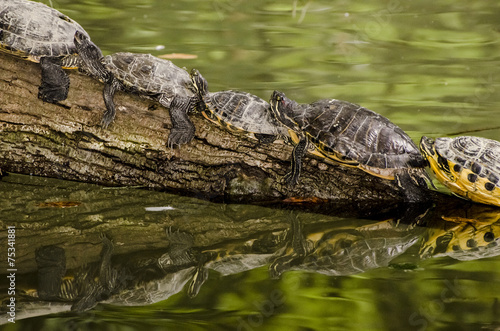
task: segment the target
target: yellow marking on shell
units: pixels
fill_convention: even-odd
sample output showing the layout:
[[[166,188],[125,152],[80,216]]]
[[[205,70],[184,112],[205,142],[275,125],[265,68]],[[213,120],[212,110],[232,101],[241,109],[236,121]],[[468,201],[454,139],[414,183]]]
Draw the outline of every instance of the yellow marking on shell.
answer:
[[[202,113],[203,117],[204,117],[211,122],[232,132],[241,133],[242,133],[248,137],[255,139],[256,139],[254,133],[250,133],[227,122],[218,115],[208,110],[203,110]]]
[[[0,45],[0,52],[16,56],[25,60],[32,61],[30,62],[40,63],[40,56],[36,56],[31,54],[27,54],[24,52],[16,50],[10,49],[6,49],[4,45]],[[76,66],[60,66],[64,69],[72,69],[70,70],[78,69],[78,66],[74,65]]]
[[[468,176],[473,173],[471,170],[462,168],[460,172],[457,173],[453,168],[453,164],[449,162],[450,166],[450,171],[452,176],[457,179],[453,182],[449,182],[449,187],[453,192],[476,202],[500,206],[500,188],[495,185],[494,189],[491,191],[485,190],[485,185],[490,182],[487,178],[478,176],[475,182],[469,181]]]
[[[477,180],[473,183],[468,180],[468,175],[473,173],[471,170],[460,167],[460,171],[456,172],[454,168],[455,164],[448,160],[446,160],[448,165],[449,171],[438,163],[437,159],[439,155],[432,145],[434,151],[434,155],[427,153],[423,153],[429,163],[431,169],[439,181],[454,193],[459,196],[476,202],[498,206],[500,206],[500,187],[495,186],[493,190],[489,191],[485,189],[485,185],[490,181],[486,178],[477,176]]]
[[[308,144],[314,148],[307,150],[309,154],[317,156],[323,159],[328,163],[336,165],[340,164],[341,165],[360,169],[374,176],[385,179],[390,180],[394,180],[395,178],[394,173],[396,169],[388,168],[384,169],[361,164],[358,161],[342,159],[342,155],[339,153],[329,151],[326,149],[327,145],[320,141],[319,144]],[[295,143],[295,141],[292,135],[292,139]],[[292,131],[289,130],[290,136]],[[311,138],[313,136],[307,135]]]
[[[32,62],[39,63],[40,61],[40,57],[31,55],[32,54],[27,54],[24,52],[17,50],[13,49],[5,48],[7,46],[3,45],[0,45],[0,52],[16,56],[26,60],[28,60]]]

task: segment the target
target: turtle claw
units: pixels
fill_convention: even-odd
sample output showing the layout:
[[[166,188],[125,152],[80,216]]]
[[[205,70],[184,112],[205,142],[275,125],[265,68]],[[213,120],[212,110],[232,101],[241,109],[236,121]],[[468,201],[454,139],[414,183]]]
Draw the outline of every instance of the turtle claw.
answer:
[[[101,125],[103,129],[107,129],[109,125],[113,122],[114,118],[114,114],[111,114],[111,112],[106,111],[103,116],[103,117],[101,121]]]
[[[288,172],[283,178],[283,182],[288,185],[292,187],[294,187],[298,182],[298,176],[297,176],[292,172]]]
[[[192,130],[187,130],[183,129],[173,128],[171,132],[167,141],[167,147],[174,149],[176,145],[180,147],[180,145],[188,143],[192,140],[194,136],[194,132],[190,131]]]

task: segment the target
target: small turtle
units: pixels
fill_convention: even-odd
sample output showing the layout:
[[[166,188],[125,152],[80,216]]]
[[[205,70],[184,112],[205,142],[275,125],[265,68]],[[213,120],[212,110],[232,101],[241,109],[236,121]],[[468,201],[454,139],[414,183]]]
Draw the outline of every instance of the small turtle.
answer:
[[[293,185],[297,183],[300,173],[302,159],[309,146],[313,146],[313,154],[341,164],[359,168],[375,176],[391,180],[397,179],[399,185],[412,182],[421,187],[427,188],[428,177],[424,169],[426,162],[411,139],[404,131],[384,117],[370,110],[355,104],[335,99],[326,99],[317,101],[311,104],[299,104],[287,98],[283,92],[274,91],[270,100],[272,112],[277,119],[298,136],[291,136],[296,145],[292,154],[292,171],[286,175],[285,179],[288,183]]]
[[[204,117],[210,121],[218,125],[226,128],[230,131],[244,133],[250,137],[258,139],[261,143],[271,143],[279,136],[287,137],[288,133],[287,129],[274,119],[270,112],[270,104],[258,97],[249,93],[229,90],[230,91],[221,91],[213,93],[209,93],[205,82],[197,72],[193,70],[192,78],[194,85],[202,98],[203,104],[200,108]]]
[[[81,62],[76,50],[73,40],[76,30],[88,39],[90,37],[81,26],[73,20],[60,12],[41,3],[23,0],[0,0],[0,51],[12,54],[41,64],[42,77],[38,97],[44,101],[54,103],[66,99],[68,93],[70,81],[63,69],[75,69],[81,66]]]
[[[491,205],[500,206],[500,142],[480,137],[464,136],[453,138],[437,138],[433,140],[424,136],[420,140],[420,150],[429,163],[430,168],[435,174],[438,180],[458,196],[477,202]]]
[[[191,76],[187,71],[176,66],[170,61],[158,58],[150,54],[117,53],[103,57],[98,47],[83,34],[76,32],[75,37],[75,44],[79,54],[92,75],[105,83],[103,94],[105,104],[107,109],[103,116],[102,123],[105,128],[113,122],[116,113],[113,98],[116,90],[120,90],[135,93],[155,99],[165,107],[169,108],[172,125],[172,129],[167,143],[170,147],[190,142],[194,136],[195,129],[187,114],[189,110],[194,110],[199,102],[199,96],[192,83]],[[196,71],[197,80],[206,86],[208,82]]]

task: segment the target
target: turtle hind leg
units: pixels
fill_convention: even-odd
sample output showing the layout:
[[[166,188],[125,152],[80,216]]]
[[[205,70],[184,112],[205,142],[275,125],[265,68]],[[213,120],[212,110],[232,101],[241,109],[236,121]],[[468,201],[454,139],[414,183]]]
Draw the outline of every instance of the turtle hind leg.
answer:
[[[195,129],[194,125],[191,121],[188,116],[188,112],[191,107],[191,101],[183,98],[175,97],[170,103],[168,107],[170,110],[170,116],[172,124],[172,128],[169,136],[167,142],[167,146],[171,148],[190,142],[194,137],[195,133]],[[166,106],[166,101],[163,96],[159,100],[162,105]]]
[[[103,91],[103,96],[106,107],[106,111],[104,112],[103,117],[101,121],[102,128],[107,128],[114,120],[116,113],[114,101],[114,96],[116,91],[121,88],[120,84],[116,79],[112,78],[109,82],[106,82]]]
[[[294,148],[292,154],[291,171],[284,176],[284,180],[288,185],[292,186],[297,185],[300,174],[302,166],[302,159],[306,152],[308,143],[306,138],[302,138],[299,142]]]
[[[46,102],[55,103],[66,99],[69,91],[70,80],[68,76],[61,67],[59,59],[47,57],[42,57],[40,61],[42,77],[38,93],[38,98],[39,98]]]
[[[254,133],[255,137],[258,139],[261,144],[269,144],[274,142],[277,138],[277,136],[268,134],[264,134]]]

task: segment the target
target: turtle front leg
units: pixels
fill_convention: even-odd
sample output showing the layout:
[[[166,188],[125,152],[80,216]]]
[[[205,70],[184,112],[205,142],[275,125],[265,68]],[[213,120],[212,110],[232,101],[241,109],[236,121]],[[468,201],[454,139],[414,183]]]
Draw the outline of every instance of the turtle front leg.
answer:
[[[113,121],[116,113],[114,101],[114,95],[116,91],[120,88],[120,83],[115,79],[111,79],[111,82],[106,82],[103,91],[103,96],[106,107],[106,110],[101,121],[102,127],[106,129]]]
[[[40,61],[42,78],[41,79],[41,84],[39,88],[38,97],[39,98],[46,102],[55,103],[66,99],[69,91],[70,80],[68,76],[61,67],[59,59],[47,57],[42,57]]]
[[[293,186],[297,184],[300,175],[302,164],[302,159],[306,153],[307,147],[308,141],[307,143],[307,138],[303,137],[294,148],[292,154],[291,167],[291,171],[284,176],[284,181],[290,185]]]
[[[164,96],[162,96],[159,101],[163,105],[170,109],[170,116],[172,124],[172,129],[167,141],[167,147],[173,148],[178,145],[184,144],[190,142],[194,138],[195,130],[194,124],[191,121],[188,116],[188,112],[191,108],[191,101],[182,98],[176,97],[171,101],[169,106],[166,106],[166,101]]]
[[[426,176],[428,179],[428,175],[426,174],[424,169],[404,169],[395,174],[395,178],[397,186],[401,189],[403,195],[406,201],[410,203],[420,203],[429,201],[429,198],[427,190],[428,188],[426,181]],[[420,178],[417,174],[421,176]]]

